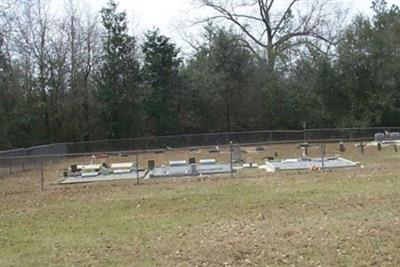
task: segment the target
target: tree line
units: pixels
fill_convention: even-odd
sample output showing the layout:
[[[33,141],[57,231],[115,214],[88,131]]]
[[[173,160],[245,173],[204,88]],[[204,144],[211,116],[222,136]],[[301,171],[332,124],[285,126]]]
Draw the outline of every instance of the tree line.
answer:
[[[284,9],[274,10],[274,1],[268,0],[234,2],[199,0],[199,4],[214,11],[215,15],[202,20],[201,35],[192,44],[192,55],[184,57],[175,43],[157,29],[149,30],[142,36],[136,36],[130,32],[126,13],[112,0],[97,15],[77,6],[74,0],[67,1],[62,15],[55,15],[46,8],[48,1],[16,1],[6,0],[0,7],[0,150],[45,143],[83,141],[99,139],[227,131],[274,129],[300,129],[305,124],[310,127],[400,126],[400,10],[398,6],[388,6],[384,0],[372,1],[373,17],[358,15],[350,19],[351,23],[338,27],[325,11],[333,9],[320,1],[313,1],[304,14],[296,13],[294,7],[302,0],[289,1]],[[247,3],[257,12],[242,7]]]

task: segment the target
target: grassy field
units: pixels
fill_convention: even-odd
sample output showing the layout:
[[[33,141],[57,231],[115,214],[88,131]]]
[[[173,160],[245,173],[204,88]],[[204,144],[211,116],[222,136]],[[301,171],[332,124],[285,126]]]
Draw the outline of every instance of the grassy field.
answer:
[[[400,155],[388,147],[379,153],[375,148],[368,148],[363,156],[353,145],[347,145],[348,149],[342,156],[361,162],[364,168],[326,172],[285,172],[269,174],[260,170],[239,171],[233,180],[226,176],[190,179],[185,178],[150,181],[142,181],[141,185],[135,185],[132,181],[66,186],[55,186],[49,184],[57,178],[57,170],[72,162],[71,159],[46,167],[46,191],[40,192],[39,171],[31,171],[0,178],[0,266],[217,266],[400,266]],[[281,157],[302,154],[294,145],[270,146],[265,155],[278,151]],[[171,156],[175,159],[188,157],[184,152],[173,152],[174,154],[141,156],[141,165],[149,158],[158,157],[160,163]],[[247,153],[246,157],[259,162],[263,155]],[[338,154],[333,144],[328,147],[329,154]],[[221,156],[221,160],[226,159],[226,153]]]

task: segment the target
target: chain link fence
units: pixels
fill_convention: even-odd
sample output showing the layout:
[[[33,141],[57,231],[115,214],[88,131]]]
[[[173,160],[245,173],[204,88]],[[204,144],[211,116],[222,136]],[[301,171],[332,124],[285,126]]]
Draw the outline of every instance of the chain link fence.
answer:
[[[200,134],[180,135],[172,136],[150,137],[92,141],[86,142],[66,143],[66,150],[70,153],[95,153],[113,151],[149,150],[153,149],[176,148],[212,146],[226,145],[231,142],[242,144],[272,143],[299,142],[305,141],[309,142],[330,141],[348,141],[371,140],[374,138],[374,134],[378,132],[391,131],[400,131],[400,127],[379,127],[375,128],[345,128],[323,129],[289,130],[274,130],[243,132],[231,132]]]
[[[143,154],[161,151],[177,150],[185,148],[220,146],[226,146],[231,142],[244,145],[310,142],[333,142],[338,141],[349,142],[373,140],[375,133],[388,131],[389,132],[396,132],[400,131],[400,127],[377,127],[373,128],[345,128],[323,129],[287,130],[274,130],[243,132],[231,132],[169,136],[136,138],[67,143],[62,143],[37,146],[25,149],[24,148],[5,151],[0,151],[0,176],[31,170],[41,170],[44,166],[53,164],[61,160],[82,157],[86,157],[90,158],[90,155],[105,153],[116,156],[124,154],[131,155],[138,153]]]

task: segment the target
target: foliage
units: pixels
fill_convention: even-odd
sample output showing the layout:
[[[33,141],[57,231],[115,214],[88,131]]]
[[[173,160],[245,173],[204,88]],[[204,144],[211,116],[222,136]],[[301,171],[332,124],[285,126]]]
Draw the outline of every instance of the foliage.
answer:
[[[179,97],[181,85],[179,74],[180,66],[182,61],[179,57],[179,51],[169,38],[160,34],[158,29],[146,33],[144,42],[142,49],[144,56],[144,61],[142,69],[142,73],[146,89],[146,99],[143,105],[146,111],[148,126],[148,131],[153,135],[164,135],[177,133],[178,125],[178,117]]]
[[[209,25],[206,29],[205,36],[209,36],[208,37],[194,56],[194,58],[187,63],[186,76],[191,88],[189,89],[195,97],[192,98],[193,103],[194,113],[201,117],[197,119],[198,126],[213,131],[219,131],[223,130],[227,131],[248,129],[254,127],[254,121],[256,120],[257,108],[261,108],[257,99],[260,94],[260,84],[256,82],[258,70],[258,66],[255,59],[247,48],[243,46],[236,35],[232,32]]]
[[[320,21],[310,21],[289,9],[283,13],[283,19],[274,39],[275,48],[251,43],[243,31],[209,23],[205,27],[191,54],[184,57],[174,41],[157,30],[148,31],[143,38],[130,35],[126,13],[118,10],[117,4],[111,0],[101,12],[101,21],[77,8],[71,0],[68,13],[56,20],[49,16],[46,1],[20,2],[20,8],[8,8],[0,14],[0,20],[3,26],[0,32],[0,149],[56,142],[86,141],[96,139],[178,134],[206,132],[276,129],[300,129],[305,122],[308,128],[355,126],[400,126],[400,9],[397,5],[389,6],[382,0],[372,1],[373,17],[356,16],[342,32],[317,32],[340,38],[328,48],[326,43],[310,41],[308,33],[282,42],[277,41],[303,25],[315,25],[318,29],[327,23],[327,17]],[[318,6],[314,6],[313,18],[318,18]],[[241,24],[251,29],[256,25]]]
[[[99,102],[101,106],[101,112],[104,120],[105,130],[109,138],[115,138],[126,137],[139,134],[138,124],[140,117],[138,109],[138,105],[140,96],[139,89],[139,65],[136,56],[136,39],[128,34],[126,16],[126,12],[119,12],[116,10],[117,6],[114,1],[109,1],[107,7],[101,10],[103,25],[106,31],[103,38],[104,48],[104,61],[98,73],[98,89],[97,94]]]

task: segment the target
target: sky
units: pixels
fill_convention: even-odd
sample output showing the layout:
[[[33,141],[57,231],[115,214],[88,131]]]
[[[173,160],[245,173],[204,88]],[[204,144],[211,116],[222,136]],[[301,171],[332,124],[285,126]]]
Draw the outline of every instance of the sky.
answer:
[[[160,29],[161,33],[170,37],[180,46],[185,49],[186,41],[185,43],[186,34],[197,30],[187,27],[190,21],[196,18],[206,16],[208,9],[201,8],[193,3],[193,0],[117,0],[120,10],[125,10],[128,15],[131,28],[134,28],[134,32],[140,34],[155,27]],[[372,13],[370,8],[372,0],[330,0],[349,9],[351,15],[362,13],[368,15]],[[76,0],[89,6],[91,10],[99,10],[106,5],[107,0]],[[396,3],[400,5],[400,0],[385,0],[390,4]],[[284,5],[290,0],[279,0],[275,2]]]

